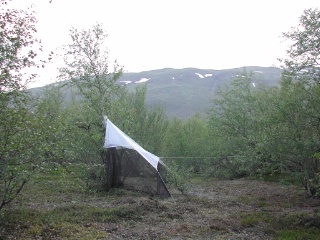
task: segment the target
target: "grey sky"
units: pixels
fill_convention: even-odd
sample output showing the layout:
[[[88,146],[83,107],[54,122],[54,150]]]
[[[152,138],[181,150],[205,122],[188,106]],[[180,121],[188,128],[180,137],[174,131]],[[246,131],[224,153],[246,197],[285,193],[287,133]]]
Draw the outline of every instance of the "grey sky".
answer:
[[[49,0],[16,0],[20,5],[35,4],[39,23],[39,35],[43,42],[45,49],[52,50],[69,41],[68,33],[71,26],[80,29],[89,28],[97,22],[102,23],[108,35],[108,46],[112,60],[116,58],[126,71],[142,71],[168,67],[177,68],[192,67],[210,69],[223,69],[246,66],[270,66],[279,64],[277,59],[284,56],[287,46],[280,37],[282,32],[288,32],[292,26],[296,26],[304,9],[320,7],[319,1],[311,0],[271,0],[267,1],[249,0],[146,0],[54,0],[49,4]],[[54,81],[55,77],[54,69],[58,64],[57,62],[47,67],[41,77],[50,81]]]

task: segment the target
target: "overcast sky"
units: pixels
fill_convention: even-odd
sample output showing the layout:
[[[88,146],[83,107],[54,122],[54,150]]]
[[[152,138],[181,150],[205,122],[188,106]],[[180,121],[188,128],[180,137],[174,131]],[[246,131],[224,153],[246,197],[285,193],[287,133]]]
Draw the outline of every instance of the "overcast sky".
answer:
[[[280,36],[282,32],[290,31],[291,27],[296,26],[304,9],[309,8],[320,8],[320,0],[263,0],[141,0],[52,0],[51,4],[46,0],[13,0],[22,6],[33,3],[37,12],[38,26],[39,35],[43,42],[45,49],[52,50],[69,42],[69,30],[72,26],[79,29],[86,29],[91,27],[96,23],[103,23],[104,28],[108,34],[108,47],[112,59],[117,59],[120,64],[124,66],[125,71],[134,72],[164,68],[168,67],[175,68],[193,67],[207,69],[224,69],[247,66],[276,66],[280,64],[276,59],[284,56],[287,45]],[[54,66],[48,66],[43,74],[44,78],[53,81],[55,77]]]

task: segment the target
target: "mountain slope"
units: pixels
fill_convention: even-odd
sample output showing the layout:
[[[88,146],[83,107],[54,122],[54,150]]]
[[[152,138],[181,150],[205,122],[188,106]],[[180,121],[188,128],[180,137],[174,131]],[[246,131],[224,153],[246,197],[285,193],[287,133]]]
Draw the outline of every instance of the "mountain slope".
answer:
[[[167,114],[171,117],[177,116],[176,117],[184,119],[188,118],[197,112],[201,113],[205,113],[210,106],[210,102],[215,90],[219,87],[230,83],[235,76],[239,75],[243,72],[244,68],[240,68],[220,70],[188,68],[182,69],[178,69],[164,68],[166,69],[155,70],[136,73],[124,73],[119,82],[126,85],[128,88],[132,88],[144,82],[147,84],[148,91],[147,92],[146,101],[148,105],[160,104],[166,106]],[[253,73],[257,82],[254,84],[256,85],[260,83],[271,86],[277,84],[280,78],[281,70],[273,67],[246,67],[246,70]]]
[[[230,84],[233,79],[236,75],[241,75],[245,68],[238,68],[222,70],[204,69],[191,68],[179,69],[166,68],[164,69],[146,71],[135,73],[124,73],[119,80],[119,84],[124,84],[128,89],[132,89],[141,84],[147,84],[146,104],[150,106],[155,105],[161,105],[165,107],[167,113],[170,118],[177,117],[183,119],[187,119],[196,113],[205,114],[210,106],[210,102],[216,89],[221,86]],[[280,79],[281,69],[273,67],[245,67],[246,71],[254,73],[255,85],[262,83],[266,85],[272,86],[278,83]],[[31,92],[37,93],[44,88],[35,88]],[[67,93],[67,99],[70,94]]]

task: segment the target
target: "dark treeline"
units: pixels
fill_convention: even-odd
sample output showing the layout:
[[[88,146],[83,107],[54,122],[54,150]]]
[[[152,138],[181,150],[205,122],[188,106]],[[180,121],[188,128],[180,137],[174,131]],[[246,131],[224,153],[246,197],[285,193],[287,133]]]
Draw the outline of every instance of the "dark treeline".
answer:
[[[311,9],[305,11],[300,21],[301,27],[283,35],[294,43],[288,51],[288,58],[283,60],[284,72],[279,86],[271,87],[260,85],[255,87],[252,83],[256,76],[244,69],[233,81],[232,84],[216,91],[207,118],[196,115],[185,121],[178,119],[171,120],[166,116],[164,108],[158,106],[147,107],[145,103],[147,85],[131,91],[116,83],[122,73],[122,68],[117,62],[113,63],[111,72],[107,51],[101,51],[107,35],[99,23],[90,30],[70,29],[71,44],[65,46],[64,65],[60,70],[62,80],[71,80],[60,84],[48,86],[43,93],[33,97],[25,90],[26,84],[20,71],[27,67],[41,65],[44,61],[35,62],[36,53],[32,50],[36,41],[32,41],[35,19],[31,13],[5,9],[0,18],[1,24],[7,23],[6,30],[1,35],[0,65],[1,63],[0,93],[0,210],[17,196],[34,173],[46,169],[61,167],[67,169],[69,164],[78,164],[84,168],[84,174],[88,180],[88,187],[105,190],[106,173],[104,164],[106,151],[103,147],[105,129],[103,117],[107,116],[126,133],[148,150],[162,157],[172,171],[170,180],[181,187],[179,176],[195,173],[225,178],[248,177],[289,177],[303,184],[310,196],[316,196],[319,192],[320,126],[320,84],[318,60],[320,51],[319,41],[320,11]],[[61,89],[68,87],[72,93],[71,101],[66,101]],[[29,52],[20,49],[30,48]]]

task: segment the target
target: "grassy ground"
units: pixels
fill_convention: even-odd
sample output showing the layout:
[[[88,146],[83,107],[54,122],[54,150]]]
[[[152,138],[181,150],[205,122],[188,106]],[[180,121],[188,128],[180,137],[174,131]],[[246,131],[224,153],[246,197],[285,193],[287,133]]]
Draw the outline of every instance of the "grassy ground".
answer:
[[[90,192],[86,187],[86,183],[79,175],[65,172],[56,174],[48,173],[39,174],[24,190],[22,194],[9,206],[1,214],[0,239],[221,239],[262,239],[320,239],[320,200],[308,198],[303,190],[295,186],[255,180],[221,180],[197,178],[190,180],[188,193],[182,194],[174,190],[172,198],[163,200],[140,193],[120,189],[105,193]]]

